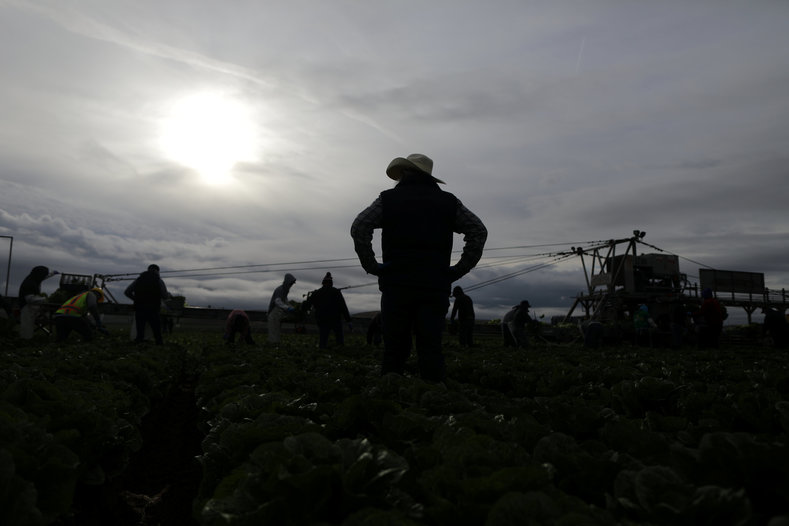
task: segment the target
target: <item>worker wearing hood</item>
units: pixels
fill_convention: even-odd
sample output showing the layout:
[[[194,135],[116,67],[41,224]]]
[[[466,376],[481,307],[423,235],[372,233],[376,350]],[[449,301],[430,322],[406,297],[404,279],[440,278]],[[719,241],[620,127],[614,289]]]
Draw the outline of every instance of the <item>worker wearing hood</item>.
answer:
[[[274,344],[279,344],[281,337],[281,324],[282,318],[285,312],[293,312],[295,309],[288,304],[288,294],[292,286],[296,282],[296,278],[290,273],[286,273],[282,284],[275,289],[270,301],[267,314],[268,324],[268,342]]]

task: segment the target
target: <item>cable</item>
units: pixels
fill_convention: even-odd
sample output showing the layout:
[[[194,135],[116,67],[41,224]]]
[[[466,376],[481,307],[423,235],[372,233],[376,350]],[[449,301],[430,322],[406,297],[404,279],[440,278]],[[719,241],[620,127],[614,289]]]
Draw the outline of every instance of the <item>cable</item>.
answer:
[[[353,261],[357,258],[338,258],[336,259],[331,259],[304,261],[277,263],[256,264],[229,266],[212,267],[188,269],[170,270],[160,270],[160,274],[169,274],[187,272],[197,272],[219,270],[235,269],[261,267],[280,266],[286,266],[303,264],[348,261]],[[125,276],[138,276],[139,272],[134,273],[114,274],[107,274],[100,276],[106,279]],[[178,276],[170,276],[173,277],[180,277]]]
[[[553,259],[546,262],[498,276],[485,281],[479,282],[466,288],[469,292],[505,281],[529,273],[549,267],[588,251],[600,249],[612,245],[613,239],[569,243],[553,243],[486,248],[484,253],[512,250],[530,249],[539,247],[572,246],[572,251],[566,251],[547,253],[485,256],[475,268],[479,269],[492,268],[541,259]],[[322,263],[335,263],[347,261],[357,261],[355,257],[346,258],[324,259],[288,262],[209,267],[175,270],[161,270],[160,274],[166,274],[168,278],[211,278],[234,275],[281,271],[285,269],[271,267],[287,267],[287,271],[320,270],[358,267],[358,263],[351,264],[314,267],[293,267],[293,265],[316,265]],[[140,273],[128,273],[124,274],[96,275],[108,281],[123,281],[135,279]],[[670,254],[706,268],[713,267],[649,244],[640,239],[635,240],[640,243],[656,250]],[[341,287],[341,290],[377,285],[377,281]],[[258,269],[256,270],[236,270],[229,272],[214,272],[234,269]],[[200,272],[200,274],[182,274],[190,272]],[[460,254],[462,249],[452,251]]]
[[[261,269],[259,270],[254,270],[227,272],[200,274],[190,274],[182,275],[176,273],[185,271],[168,271],[171,273],[167,278],[187,278],[210,277],[217,277],[234,275],[260,273],[271,272],[281,272],[283,269]],[[336,265],[334,266],[306,267],[296,268],[287,267],[289,271],[316,270],[347,268],[353,268],[357,265]],[[138,274],[114,275],[117,276],[131,276],[129,277],[119,277],[107,279],[107,281],[126,281],[136,279]]]
[[[367,286],[378,285],[378,284],[377,280],[376,282],[371,282],[363,284],[344,286],[346,287],[340,287],[339,290],[344,290],[354,288],[365,287]]]
[[[658,250],[677,257],[695,264],[705,268],[712,269],[713,267],[697,261],[691,259],[666,250],[660,248],[645,242],[638,240],[638,242],[656,250]]]
[[[494,251],[515,249],[530,248],[545,247],[556,246],[579,245],[588,244],[607,243],[607,241],[601,240],[594,241],[575,242],[559,243],[550,243],[544,244],[526,245],[506,247],[489,248],[485,248],[485,251]]]
[[[323,259],[287,262],[210,267],[170,270],[161,270],[160,274],[165,275],[169,278],[213,278],[225,276],[280,271],[284,270],[271,267],[287,267],[288,271],[318,270],[348,268],[356,267],[356,264],[313,267],[299,267],[293,268],[293,265],[316,265],[322,263],[333,263],[347,261],[356,261],[356,257],[348,258]],[[477,269],[486,268],[491,268],[544,258],[554,258],[553,262],[548,262],[510,273],[474,285],[467,290],[474,290],[553,265],[576,254],[575,252],[560,252],[556,253],[546,253],[492,256],[484,258],[482,265],[477,265]],[[485,252],[528,249],[542,247],[577,245],[590,245],[608,242],[601,240],[572,243],[552,243],[486,248]],[[107,281],[126,281],[136,279],[139,273],[131,273],[98,275]],[[377,283],[368,283],[344,287],[344,289],[369,286]],[[257,269],[255,270],[233,270],[235,269]],[[452,253],[459,253],[463,250],[456,250]],[[232,272],[215,272],[228,270]],[[198,274],[183,274],[185,273],[200,273]],[[489,261],[496,259],[500,261]]]
[[[328,263],[346,261],[356,261],[356,257],[350,258],[325,259],[274,263],[240,265],[211,267],[184,269],[170,270],[160,270],[160,274],[174,274],[186,272],[203,272],[219,270],[239,269],[260,267],[283,266],[322,263]],[[525,245],[506,247],[486,248],[485,252],[495,251],[542,247],[547,246],[565,246],[569,243],[554,243],[548,244]],[[130,276],[138,276],[139,272],[131,273],[105,274],[100,276],[112,281],[112,278]],[[453,253],[461,253],[462,249],[453,251]],[[517,256],[498,256],[504,258]],[[583,242],[589,244],[595,242]]]
[[[474,268],[479,269],[490,268],[505,265],[510,265],[519,263],[527,261],[531,261],[537,259],[543,259],[547,256],[540,255],[542,256],[511,256],[505,261],[501,261],[493,262],[485,264],[479,264]]]
[[[574,254],[569,254],[556,257],[553,262],[544,263],[516,271],[472,285],[466,288],[467,291],[472,291],[510,279],[515,277],[551,266],[571,257]]]

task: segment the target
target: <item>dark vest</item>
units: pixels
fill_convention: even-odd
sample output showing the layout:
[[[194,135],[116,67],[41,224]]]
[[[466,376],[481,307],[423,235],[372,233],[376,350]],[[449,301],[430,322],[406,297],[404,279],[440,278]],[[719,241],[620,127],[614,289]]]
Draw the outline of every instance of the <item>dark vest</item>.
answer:
[[[452,286],[449,274],[457,205],[457,198],[450,193],[442,191],[435,182],[425,178],[402,181],[394,188],[380,193],[383,205],[382,242],[382,256],[384,267],[379,277],[379,284],[382,289],[391,286],[425,289],[444,290]]]

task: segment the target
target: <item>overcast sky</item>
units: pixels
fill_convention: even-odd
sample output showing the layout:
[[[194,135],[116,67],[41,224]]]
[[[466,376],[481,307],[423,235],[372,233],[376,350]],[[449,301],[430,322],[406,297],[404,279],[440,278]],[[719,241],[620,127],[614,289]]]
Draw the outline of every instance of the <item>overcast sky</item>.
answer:
[[[232,1],[0,0],[0,235],[13,237],[10,277],[2,275],[11,297],[34,264],[69,273],[137,274],[151,263],[159,263],[168,287],[194,305],[264,310],[286,270],[298,277],[289,297],[300,301],[331,270],[353,313],[378,309],[379,290],[359,266],[348,231],[353,218],[391,184],[384,171],[391,159],[419,151],[434,159],[434,175],[489,227],[487,248],[479,267],[457,284],[467,288],[553,260],[526,257],[563,251],[585,242],[630,236],[634,228],[647,231],[644,241],[681,257],[680,268],[694,280],[700,267],[764,273],[767,287],[789,287],[789,213],[789,1],[770,1],[462,1]],[[477,318],[498,318],[519,300],[529,299],[537,315],[564,313],[586,284],[578,257],[473,290]],[[107,283],[119,300],[128,281]],[[1,238],[0,254],[8,254],[11,241]],[[43,284],[46,293],[58,287],[54,277]]]

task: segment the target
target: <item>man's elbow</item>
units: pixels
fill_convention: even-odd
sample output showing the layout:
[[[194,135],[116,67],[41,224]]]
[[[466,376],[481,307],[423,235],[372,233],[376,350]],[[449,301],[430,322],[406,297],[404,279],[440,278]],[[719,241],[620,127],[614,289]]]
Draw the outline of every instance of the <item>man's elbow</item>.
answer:
[[[486,227],[484,225],[480,225],[479,239],[481,244],[484,245],[487,240],[488,235],[488,231]]]

